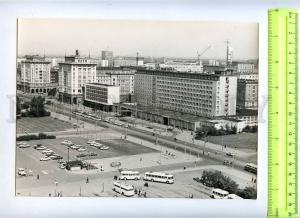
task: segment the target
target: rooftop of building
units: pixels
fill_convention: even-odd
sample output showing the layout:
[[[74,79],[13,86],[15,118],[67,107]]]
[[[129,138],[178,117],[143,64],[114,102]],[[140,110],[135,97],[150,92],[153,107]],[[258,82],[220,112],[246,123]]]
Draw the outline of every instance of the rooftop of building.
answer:
[[[100,83],[88,83],[85,85],[95,85],[101,87],[105,86],[106,87],[119,87],[117,85],[113,85]]]
[[[238,79],[238,83],[253,84],[258,84],[258,80],[252,79]]]
[[[137,70],[136,74],[158,75],[162,76],[175,77],[187,78],[194,79],[213,80],[219,80],[219,78],[223,76],[230,77],[233,75],[214,74],[203,73],[185,72],[175,71],[169,70],[151,69],[137,68]]]

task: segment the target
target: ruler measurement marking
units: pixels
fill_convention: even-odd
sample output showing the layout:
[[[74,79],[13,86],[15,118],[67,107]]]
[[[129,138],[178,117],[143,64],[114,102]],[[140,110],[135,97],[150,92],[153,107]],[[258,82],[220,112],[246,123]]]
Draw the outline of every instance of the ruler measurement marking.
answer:
[[[298,33],[297,25],[298,21],[298,12],[287,9],[277,9],[275,10],[269,10],[268,17],[268,69],[269,81],[268,90],[269,94],[268,101],[269,109],[268,116],[269,127],[268,125],[269,145],[268,150],[269,154],[268,161],[269,165],[268,180],[268,215],[274,217],[297,217],[297,205],[297,175],[297,119],[297,73],[298,67],[297,63],[298,57],[298,49],[297,45]]]

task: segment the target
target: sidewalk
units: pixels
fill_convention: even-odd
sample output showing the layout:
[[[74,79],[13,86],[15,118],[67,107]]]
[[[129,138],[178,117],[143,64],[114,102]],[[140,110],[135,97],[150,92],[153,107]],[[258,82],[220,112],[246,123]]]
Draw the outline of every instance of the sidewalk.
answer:
[[[206,142],[202,140],[193,140],[193,136],[190,131],[183,130],[183,132],[182,132],[177,135],[176,136],[177,140],[178,140],[195,144],[196,145],[200,145],[198,146],[210,148],[218,151],[219,152],[229,153],[229,152],[236,155],[240,157],[246,157],[254,155],[256,155],[256,152],[246,152],[236,149],[229,147],[224,148],[224,146],[216,144],[210,143],[212,142]]]

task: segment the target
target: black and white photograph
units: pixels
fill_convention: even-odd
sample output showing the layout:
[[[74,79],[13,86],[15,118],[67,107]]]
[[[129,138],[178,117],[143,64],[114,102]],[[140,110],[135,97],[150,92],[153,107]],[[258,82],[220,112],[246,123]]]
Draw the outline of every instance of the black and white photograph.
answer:
[[[259,41],[259,24],[255,22],[204,21],[123,20],[63,19],[21,18],[17,23],[16,118],[15,197],[92,197],[145,198],[238,199],[257,199],[257,158],[259,147],[258,139]]]

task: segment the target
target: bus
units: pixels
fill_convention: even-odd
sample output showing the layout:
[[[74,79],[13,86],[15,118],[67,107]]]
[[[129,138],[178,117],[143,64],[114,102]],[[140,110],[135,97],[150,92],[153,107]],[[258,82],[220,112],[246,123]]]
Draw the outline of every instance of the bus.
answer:
[[[247,163],[244,167],[244,171],[245,170],[252,173],[257,174],[257,165],[251,163]]]
[[[212,192],[212,194],[210,196],[211,198],[216,199],[222,199],[229,195],[229,192],[221,189],[215,188],[217,189],[213,189]]]
[[[120,179],[123,180],[140,180],[140,173],[137,171],[121,171]]]
[[[161,182],[169,184],[173,184],[174,182],[174,176],[170,174],[157,172],[146,172],[144,178],[142,178],[146,181],[159,182]]]
[[[126,196],[127,197],[135,196],[134,195],[134,187],[132,185],[122,184],[119,182],[114,182],[113,185],[113,191],[114,191],[121,194],[122,195]]]
[[[235,194],[231,194],[227,195],[224,199],[243,199],[243,198]]]

